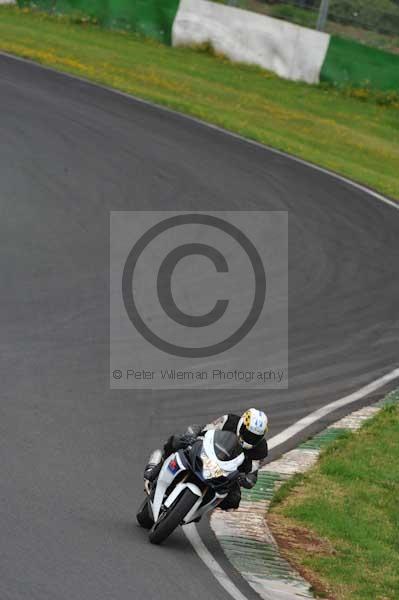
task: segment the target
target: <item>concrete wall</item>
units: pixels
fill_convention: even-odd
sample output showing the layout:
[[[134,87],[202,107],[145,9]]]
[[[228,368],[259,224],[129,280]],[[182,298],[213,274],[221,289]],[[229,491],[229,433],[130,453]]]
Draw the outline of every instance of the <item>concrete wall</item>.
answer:
[[[318,83],[320,72],[328,48],[330,35],[302,27],[280,20],[205,0],[181,0],[172,30],[172,42],[175,46],[211,43],[215,50],[225,55],[233,61],[255,64],[272,71],[287,79],[300,80],[310,83]]]

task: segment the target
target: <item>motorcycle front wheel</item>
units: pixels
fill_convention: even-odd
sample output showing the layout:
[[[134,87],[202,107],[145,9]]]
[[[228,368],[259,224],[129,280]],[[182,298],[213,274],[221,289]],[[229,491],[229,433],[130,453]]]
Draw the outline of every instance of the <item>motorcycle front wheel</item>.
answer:
[[[136,520],[140,526],[146,529],[150,529],[154,525],[154,521],[150,515],[149,504],[148,497],[146,497],[139,509],[136,515]]]
[[[189,489],[186,489],[173,505],[169,509],[165,511],[154,525],[149,533],[149,539],[152,544],[160,544],[177,528],[194,505],[198,501],[198,496]]]

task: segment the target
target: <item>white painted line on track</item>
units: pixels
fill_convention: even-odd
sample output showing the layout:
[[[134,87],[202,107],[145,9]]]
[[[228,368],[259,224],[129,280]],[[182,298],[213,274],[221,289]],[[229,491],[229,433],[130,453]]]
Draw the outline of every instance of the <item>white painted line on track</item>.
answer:
[[[317,410],[311,413],[272,438],[267,442],[270,450],[282,444],[294,436],[322,418],[338,409],[355,402],[365,397],[396,379],[399,379],[399,367],[389,373],[353,393],[324,406]]]
[[[247,600],[247,599],[231,580],[229,577],[210,552],[206,547],[201,538],[194,524],[188,524],[182,528],[184,533],[199,557],[210,570],[218,582],[234,600]]]

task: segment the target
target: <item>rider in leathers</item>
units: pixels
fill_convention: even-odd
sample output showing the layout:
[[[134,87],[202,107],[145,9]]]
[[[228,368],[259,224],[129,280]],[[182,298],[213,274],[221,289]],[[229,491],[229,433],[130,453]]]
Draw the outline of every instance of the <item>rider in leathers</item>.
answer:
[[[268,426],[268,419],[264,412],[251,408],[241,416],[233,414],[227,414],[204,426],[191,425],[184,434],[172,435],[165,444],[163,454],[159,450],[152,453],[144,473],[145,484],[147,489],[148,483],[156,479],[163,464],[163,460],[174,452],[193,444],[197,437],[203,435],[209,430],[221,430],[234,432],[238,437],[244,453],[245,459],[240,468],[241,473],[237,484],[232,487],[228,495],[219,506],[222,510],[237,509],[241,499],[241,486],[250,490],[256,483],[259,469],[266,459],[268,452],[267,442],[265,436]]]

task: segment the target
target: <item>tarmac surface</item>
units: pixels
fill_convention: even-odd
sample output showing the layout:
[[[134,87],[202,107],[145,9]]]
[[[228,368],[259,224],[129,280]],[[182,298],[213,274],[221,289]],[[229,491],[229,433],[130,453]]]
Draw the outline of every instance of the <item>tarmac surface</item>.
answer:
[[[353,391],[397,367],[399,322],[399,212],[363,191],[312,168],[189,119],[10,57],[0,55],[0,181],[1,365],[2,397],[0,418],[2,469],[0,484],[0,596],[2,600],[152,600],[209,598],[227,600],[228,596],[197,557],[182,532],[175,533],[164,547],[152,547],[135,523],[135,510],[142,498],[142,470],[149,451],[169,435],[192,422],[204,422],[226,412],[241,411],[252,404],[268,411],[272,436],[315,409]],[[197,390],[192,392],[109,390],[109,211],[110,210],[289,210],[289,353],[290,381],[288,390],[253,391]],[[209,537],[207,542],[222,561],[217,544]],[[254,355],[262,352],[262,335],[259,331],[259,346],[253,348]],[[318,423],[320,431],[330,421]]]

